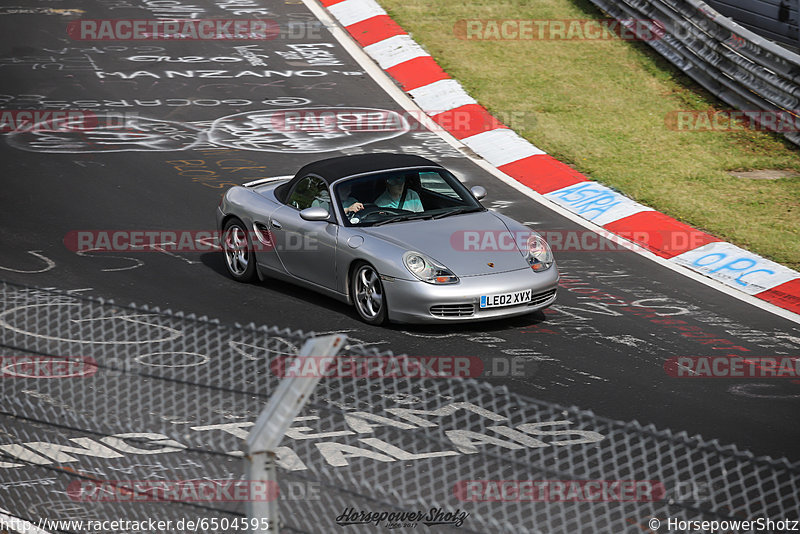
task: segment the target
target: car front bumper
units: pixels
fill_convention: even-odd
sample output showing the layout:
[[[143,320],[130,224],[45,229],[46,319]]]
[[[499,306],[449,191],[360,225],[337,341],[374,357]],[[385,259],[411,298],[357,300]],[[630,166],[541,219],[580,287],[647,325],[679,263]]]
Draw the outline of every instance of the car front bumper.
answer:
[[[493,274],[465,277],[461,278],[459,283],[450,285],[435,285],[416,280],[384,279],[383,284],[387,300],[389,319],[396,322],[416,323],[451,322],[464,322],[484,320],[522,315],[542,309],[552,304],[556,298],[556,291],[559,278],[558,269],[554,266],[546,271],[537,273],[529,269],[525,269]],[[532,302],[524,304],[480,309],[480,299],[482,295],[488,295],[523,291],[532,289]]]

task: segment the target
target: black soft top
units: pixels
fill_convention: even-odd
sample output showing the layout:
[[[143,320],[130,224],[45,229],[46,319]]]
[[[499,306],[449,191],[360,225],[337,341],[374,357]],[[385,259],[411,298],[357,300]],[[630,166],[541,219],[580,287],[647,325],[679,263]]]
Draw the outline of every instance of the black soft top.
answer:
[[[275,193],[279,200],[284,201],[285,196],[295,183],[304,177],[313,174],[320,177],[329,185],[339,179],[358,174],[411,167],[442,167],[439,164],[420,156],[404,154],[389,154],[379,153],[337,157],[325,159],[310,163],[301,168],[289,182],[276,188]]]

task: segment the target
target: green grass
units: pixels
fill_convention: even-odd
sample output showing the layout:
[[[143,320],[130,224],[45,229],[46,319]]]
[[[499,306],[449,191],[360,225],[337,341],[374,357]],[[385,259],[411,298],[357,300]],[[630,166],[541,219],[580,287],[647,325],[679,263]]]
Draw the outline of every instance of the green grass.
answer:
[[[586,0],[474,0],[378,0],[396,21],[433,55],[440,65],[486,108],[535,145],[597,181],[617,189],[640,202],[712,234],[795,269],[800,269],[800,178],[753,180],[732,177],[727,171],[766,169],[800,170],[800,150],[777,135],[747,130],[732,132],[676,131],[665,126],[666,114],[680,110],[729,109],[644,44],[622,40],[590,41],[487,41],[458,39],[453,28],[459,19],[572,19],[607,18]]]

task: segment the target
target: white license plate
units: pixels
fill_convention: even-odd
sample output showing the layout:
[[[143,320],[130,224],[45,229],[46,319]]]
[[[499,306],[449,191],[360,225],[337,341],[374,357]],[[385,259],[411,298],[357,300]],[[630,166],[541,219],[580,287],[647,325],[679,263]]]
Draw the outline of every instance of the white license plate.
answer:
[[[525,304],[531,301],[532,294],[532,290],[527,290],[518,292],[489,295],[484,295],[480,297],[480,308],[484,308],[509,306]]]

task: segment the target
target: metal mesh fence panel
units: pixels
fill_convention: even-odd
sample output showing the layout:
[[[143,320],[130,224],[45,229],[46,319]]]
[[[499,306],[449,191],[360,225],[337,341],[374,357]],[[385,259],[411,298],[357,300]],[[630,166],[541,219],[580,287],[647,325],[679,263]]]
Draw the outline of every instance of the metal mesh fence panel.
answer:
[[[659,532],[670,532],[665,519],[698,520],[778,519],[799,517],[800,465],[750,454],[700,437],[605,419],[577,408],[565,408],[510,393],[507,389],[470,379],[427,377],[405,378],[356,378],[324,377],[277,451],[282,529],[291,532],[371,532],[387,530],[452,532],[611,533],[647,531],[651,518],[665,520]],[[249,325],[226,326],[211,320],[161,310],[127,306],[4,283],[0,285],[0,338],[3,349],[2,408],[0,431],[0,508],[8,515],[38,523],[42,518],[93,521],[153,519],[172,522],[168,531],[234,532],[233,521],[245,520],[243,497],[231,493],[230,484],[243,478],[242,442],[280,381],[273,362],[294,355],[313,334]],[[638,481],[648,488],[663,488],[654,495],[638,492],[632,501],[612,492],[589,497],[580,491],[582,481]],[[355,345],[344,348],[345,356],[403,361],[404,357]],[[527,481],[550,489],[534,498],[508,490]],[[87,532],[86,523],[49,525],[48,532]],[[118,532],[152,532],[146,525],[129,523]],[[368,522],[360,512],[399,514]],[[161,486],[173,488],[171,493],[157,492]]]

